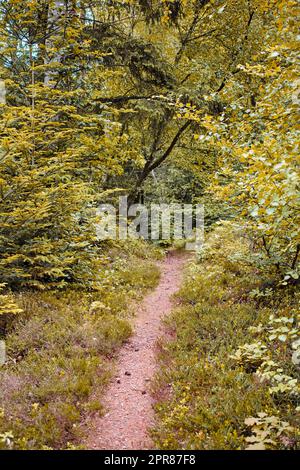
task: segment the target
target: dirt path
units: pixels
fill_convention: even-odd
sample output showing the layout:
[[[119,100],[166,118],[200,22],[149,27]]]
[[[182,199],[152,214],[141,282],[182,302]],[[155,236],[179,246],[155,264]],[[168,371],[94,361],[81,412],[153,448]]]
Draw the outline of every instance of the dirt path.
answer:
[[[89,429],[88,436],[84,445],[89,449],[123,450],[144,449],[151,449],[151,441],[147,432],[154,420],[153,401],[149,392],[149,383],[154,374],[156,365],[155,358],[155,349],[156,341],[162,332],[161,327],[161,320],[163,316],[169,313],[172,307],[171,296],[178,290],[184,265],[187,259],[186,254],[170,253],[161,265],[161,278],[158,287],[144,299],[138,307],[134,324],[134,334],[121,350],[118,359],[116,374],[105,395],[103,402],[106,412],[105,416],[93,418],[91,422],[87,423]]]

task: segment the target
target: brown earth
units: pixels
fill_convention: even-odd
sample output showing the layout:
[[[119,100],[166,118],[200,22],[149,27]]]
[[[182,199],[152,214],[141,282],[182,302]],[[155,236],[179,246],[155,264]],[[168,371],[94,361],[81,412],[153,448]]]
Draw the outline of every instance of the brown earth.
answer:
[[[183,270],[187,257],[185,253],[170,252],[164,261],[160,264],[161,272],[161,278],[159,284],[155,290],[146,296],[136,310],[134,325],[134,333],[130,340],[123,346],[119,354],[117,362],[116,373],[108,388],[102,401],[105,411],[104,416],[94,416],[89,418],[86,424],[88,431],[84,446],[88,449],[120,450],[149,449],[152,445],[148,432],[154,422],[153,399],[149,391],[150,382],[154,375],[156,367],[156,341],[163,333],[161,321],[164,316],[169,314],[172,308],[172,295],[179,289]]]

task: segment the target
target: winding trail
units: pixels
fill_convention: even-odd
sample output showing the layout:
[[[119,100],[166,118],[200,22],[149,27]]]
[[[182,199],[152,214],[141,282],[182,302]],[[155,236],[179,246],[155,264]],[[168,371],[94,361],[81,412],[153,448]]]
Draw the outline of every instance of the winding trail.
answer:
[[[153,399],[149,391],[149,386],[156,369],[155,348],[157,340],[162,333],[161,319],[172,310],[172,295],[179,289],[184,265],[187,259],[186,253],[171,252],[164,261],[160,263],[161,273],[160,282],[156,289],[146,296],[137,307],[134,325],[134,334],[122,348],[119,354],[117,363],[116,374],[108,388],[102,401],[106,414],[102,416],[95,416],[87,423],[88,429],[88,435],[84,443],[86,449],[119,450],[129,450],[150,449],[152,445],[148,430],[154,422]]]

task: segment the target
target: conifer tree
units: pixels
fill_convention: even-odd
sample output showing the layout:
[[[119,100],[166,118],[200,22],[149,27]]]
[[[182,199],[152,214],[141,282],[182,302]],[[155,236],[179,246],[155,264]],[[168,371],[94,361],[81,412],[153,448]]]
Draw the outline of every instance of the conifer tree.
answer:
[[[92,206],[96,192],[101,190],[101,183],[108,174],[121,172],[126,155],[121,157],[120,150],[127,137],[119,133],[119,126],[105,111],[100,114],[90,109],[90,102],[94,89],[90,81],[91,73],[101,74],[96,65],[102,60],[102,54],[91,50],[89,37],[85,33],[85,25],[75,7],[75,2],[9,0],[1,3],[2,78],[6,85],[6,104],[1,106],[1,134],[0,138],[1,158],[0,166],[1,224],[0,228],[1,246],[1,270],[2,280],[12,286],[20,284],[30,286],[62,286],[67,282],[82,282],[93,277],[93,259],[97,257]]]

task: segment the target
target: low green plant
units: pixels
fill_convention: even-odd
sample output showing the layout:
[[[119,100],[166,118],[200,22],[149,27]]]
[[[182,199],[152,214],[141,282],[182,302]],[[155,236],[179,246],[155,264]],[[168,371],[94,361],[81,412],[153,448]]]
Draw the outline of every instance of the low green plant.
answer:
[[[5,292],[6,284],[1,282],[0,287],[0,336],[5,334],[6,329],[14,316],[23,312],[22,308],[17,304],[12,294],[8,292]]]
[[[245,450],[264,450],[268,448],[272,448],[276,446],[278,439],[280,439],[288,443],[288,433],[294,432],[294,428],[289,425],[289,423],[282,421],[276,416],[269,416],[265,413],[258,413],[258,417],[250,417],[245,420],[245,424],[251,429],[252,435],[244,439],[248,444]]]
[[[297,365],[298,336],[299,332],[297,314],[299,303],[299,291],[289,285],[286,289],[275,286],[267,296],[256,297],[253,292],[262,292],[266,284],[273,283],[269,272],[259,270],[251,262],[251,240],[245,237],[242,229],[233,223],[218,224],[210,234],[198,261],[191,263],[184,283],[177,297],[180,304],[166,321],[166,328],[170,334],[160,344],[160,370],[156,378],[154,389],[156,400],[157,423],[152,432],[156,448],[165,449],[198,449],[203,450],[218,449],[233,450],[244,449],[251,445],[275,449],[299,449],[298,416],[299,407],[297,391],[299,376]],[[250,418],[254,420],[256,427],[251,428]]]
[[[145,243],[136,240],[133,247],[128,242],[127,249],[112,245],[107,247],[106,255],[99,269],[99,278],[95,280],[94,288],[89,290],[69,289],[65,291],[22,291],[9,297],[13,309],[18,309],[18,314],[6,332],[7,361],[0,369],[0,448],[9,449],[68,449],[77,448],[81,435],[80,424],[87,413],[101,412],[102,393],[110,378],[114,354],[129,337],[132,331],[130,322],[132,314],[130,307],[131,302],[141,296],[145,290],[156,285],[159,278],[159,270],[152,260],[160,253],[150,247],[146,256]]]

